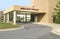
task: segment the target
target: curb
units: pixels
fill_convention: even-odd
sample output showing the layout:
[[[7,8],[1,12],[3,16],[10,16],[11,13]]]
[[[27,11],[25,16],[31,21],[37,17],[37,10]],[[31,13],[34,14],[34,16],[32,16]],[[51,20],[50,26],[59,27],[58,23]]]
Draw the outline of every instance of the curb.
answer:
[[[51,31],[53,34],[60,35],[60,29],[56,29],[59,28],[60,25],[56,24],[57,25],[53,24],[50,23],[49,25],[49,23],[45,24],[47,23],[33,23],[35,24],[39,24],[47,26],[49,26],[54,30]],[[57,26],[57,27],[56,28],[56,26]]]
[[[23,29],[25,27],[23,26],[22,26],[18,28],[6,29],[1,29],[0,31],[9,31],[14,30]]]
[[[60,35],[60,32],[58,32],[54,30],[51,31],[51,32],[57,35]]]

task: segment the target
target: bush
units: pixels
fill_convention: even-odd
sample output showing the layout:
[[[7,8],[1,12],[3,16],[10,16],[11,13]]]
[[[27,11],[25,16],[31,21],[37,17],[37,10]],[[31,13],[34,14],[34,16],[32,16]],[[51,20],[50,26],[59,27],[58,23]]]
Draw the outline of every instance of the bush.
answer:
[[[56,23],[60,24],[60,14],[59,12],[56,16],[55,23]]]

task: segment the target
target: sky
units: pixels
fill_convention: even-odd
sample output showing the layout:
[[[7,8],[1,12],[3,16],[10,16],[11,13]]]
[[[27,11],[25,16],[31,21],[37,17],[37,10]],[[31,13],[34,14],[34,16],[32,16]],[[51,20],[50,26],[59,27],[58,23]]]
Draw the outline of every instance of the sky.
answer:
[[[0,10],[4,10],[13,5],[25,6],[29,6],[31,2],[31,0],[0,0]]]

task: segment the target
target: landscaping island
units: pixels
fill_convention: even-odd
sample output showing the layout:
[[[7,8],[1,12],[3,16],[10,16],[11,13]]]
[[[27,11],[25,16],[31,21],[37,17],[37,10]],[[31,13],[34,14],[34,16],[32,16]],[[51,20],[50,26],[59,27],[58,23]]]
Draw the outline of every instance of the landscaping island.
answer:
[[[11,24],[9,23],[4,23],[0,22],[0,29],[6,29],[17,28],[21,26]]]

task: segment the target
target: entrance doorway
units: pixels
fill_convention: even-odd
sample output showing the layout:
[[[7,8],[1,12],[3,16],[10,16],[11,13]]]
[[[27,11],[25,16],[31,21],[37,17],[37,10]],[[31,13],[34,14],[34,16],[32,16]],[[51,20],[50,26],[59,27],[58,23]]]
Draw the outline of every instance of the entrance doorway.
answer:
[[[30,22],[31,18],[31,15],[25,14],[17,14],[17,22],[21,22],[25,23],[26,22]]]
[[[19,23],[28,23],[39,22],[41,21],[45,14],[46,13],[42,13],[32,12],[17,12],[17,17],[16,22]]]
[[[53,20],[54,24],[55,23],[55,19],[56,17],[54,15]]]

